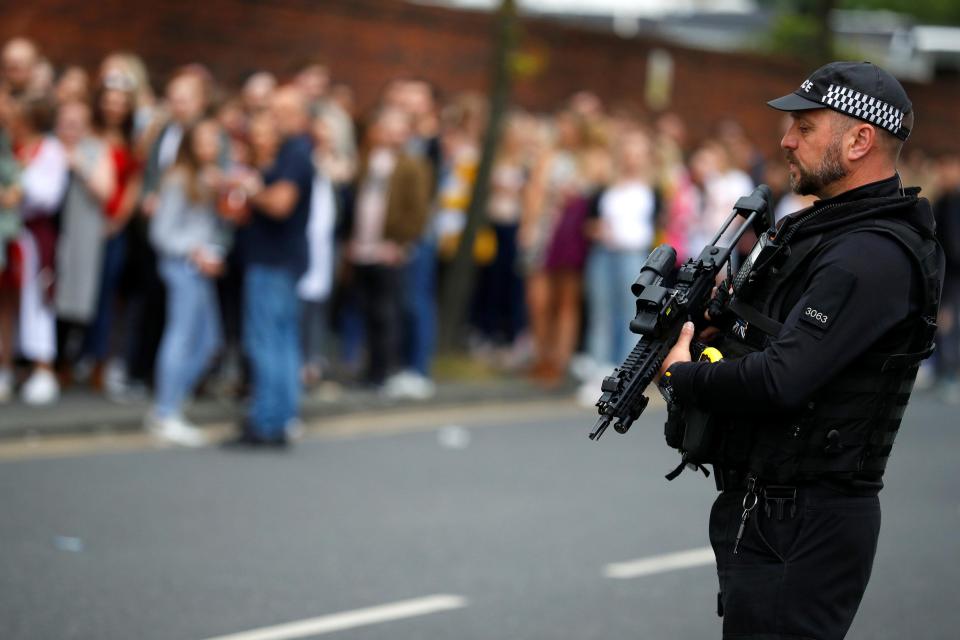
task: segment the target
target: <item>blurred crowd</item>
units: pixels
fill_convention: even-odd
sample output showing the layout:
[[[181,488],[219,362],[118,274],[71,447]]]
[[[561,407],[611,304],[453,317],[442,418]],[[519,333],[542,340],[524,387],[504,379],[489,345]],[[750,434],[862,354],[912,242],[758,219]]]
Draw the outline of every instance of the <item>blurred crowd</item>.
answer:
[[[358,115],[349,83],[335,82],[324,61],[308,61],[286,77],[259,70],[235,90],[224,86],[200,63],[176,69],[156,94],[144,61],[129,52],[112,53],[95,69],[52,66],[33,42],[18,37],[3,45],[0,98],[0,402],[17,391],[30,405],[56,402],[64,385],[87,385],[120,401],[153,393],[148,425],[160,437],[189,446],[203,438],[182,415],[183,404],[200,386],[211,392],[250,396],[251,408],[240,438],[252,443],[282,443],[295,420],[301,392],[329,380],[372,387],[391,397],[430,398],[435,391],[431,368],[436,351],[438,298],[466,223],[488,117],[483,95],[449,94],[419,77],[396,78],[385,85],[373,110]],[[478,272],[463,337],[472,354],[496,367],[523,373],[548,388],[573,375],[584,381],[584,396],[596,396],[599,378],[627,355],[634,342],[627,328],[635,310],[629,288],[652,246],[665,240],[682,258],[698,254],[739,198],[763,181],[774,189],[778,219],[811,202],[790,193],[787,172],[772,139],[758,149],[739,122],[720,120],[706,139],[692,140],[680,116],[603,103],[590,92],[573,95],[552,114],[509,113],[494,163],[485,215],[472,251]],[[955,156],[932,159],[914,151],[903,161],[903,182],[920,184],[936,204],[950,263],[939,376],[956,394],[958,272],[960,268],[960,160]]]

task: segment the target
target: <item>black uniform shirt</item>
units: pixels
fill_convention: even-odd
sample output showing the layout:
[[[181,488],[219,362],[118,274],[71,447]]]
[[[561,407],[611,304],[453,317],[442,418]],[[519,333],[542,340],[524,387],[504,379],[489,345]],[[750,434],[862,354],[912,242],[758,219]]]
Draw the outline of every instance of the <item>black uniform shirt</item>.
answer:
[[[894,240],[874,232],[854,231],[844,235],[813,259],[804,278],[794,279],[794,285],[778,295],[785,295],[787,313],[779,336],[765,349],[740,358],[711,363],[675,363],[670,369],[672,386],[678,402],[691,402],[711,412],[749,414],[789,411],[802,408],[812,395],[911,313],[918,313],[922,295],[920,279],[907,253]],[[896,196],[899,192],[899,177],[863,186],[830,199],[830,203],[879,196]]]

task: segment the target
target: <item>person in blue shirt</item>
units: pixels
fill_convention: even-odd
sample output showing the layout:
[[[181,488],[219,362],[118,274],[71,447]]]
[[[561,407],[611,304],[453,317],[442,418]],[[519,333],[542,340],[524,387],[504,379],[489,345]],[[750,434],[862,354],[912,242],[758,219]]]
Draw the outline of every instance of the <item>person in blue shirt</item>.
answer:
[[[252,367],[252,390],[250,407],[240,436],[232,443],[256,446],[287,446],[287,428],[298,416],[301,387],[300,377],[299,310],[297,282],[308,266],[308,248],[306,234],[314,173],[311,152],[308,105],[301,91],[292,85],[277,88],[271,100],[270,113],[281,141],[274,163],[263,172],[261,184],[251,185],[251,216],[246,233],[243,316],[244,345]]]

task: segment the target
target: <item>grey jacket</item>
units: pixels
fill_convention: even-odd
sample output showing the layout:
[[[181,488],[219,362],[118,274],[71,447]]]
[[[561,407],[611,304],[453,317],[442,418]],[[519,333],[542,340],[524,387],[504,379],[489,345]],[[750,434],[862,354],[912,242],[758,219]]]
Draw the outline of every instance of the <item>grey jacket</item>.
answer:
[[[55,291],[55,307],[59,318],[87,324],[94,318],[100,287],[104,242],[104,208],[80,177],[72,175],[61,211],[59,235],[56,254],[57,284]],[[85,138],[79,145],[80,160],[89,171],[95,168],[109,151],[106,145],[95,138]]]
[[[161,185],[157,209],[150,223],[150,241],[161,257],[187,257],[197,248],[205,248],[225,253],[230,241],[230,230],[226,224],[218,215],[212,198],[199,203],[192,202],[187,195],[185,177],[180,171],[174,170],[166,176]]]

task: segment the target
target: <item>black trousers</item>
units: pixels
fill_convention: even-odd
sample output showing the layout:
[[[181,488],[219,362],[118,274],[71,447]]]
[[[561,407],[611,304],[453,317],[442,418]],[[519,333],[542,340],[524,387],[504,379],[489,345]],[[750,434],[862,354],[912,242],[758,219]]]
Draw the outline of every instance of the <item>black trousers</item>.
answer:
[[[128,251],[124,287],[127,299],[126,316],[124,320],[127,330],[126,359],[127,375],[130,380],[152,385],[156,359],[164,329],[166,314],[166,287],[158,272],[157,256],[148,239],[148,221],[138,216],[128,227]]]
[[[846,495],[828,487],[818,485],[798,488],[795,513],[792,518],[790,504],[784,504],[783,518],[779,519],[775,502],[768,515],[762,493],[757,507],[748,521],[737,555],[732,553],[743,510],[744,490],[724,491],[715,501],[710,518],[710,540],[716,555],[720,588],[718,611],[723,617],[723,638],[742,640],[842,640],[851,625],[869,580],[877,544],[881,518],[878,498]]]
[[[399,359],[402,329],[402,308],[404,280],[402,268],[382,265],[355,265],[354,270],[354,281],[359,302],[363,314],[367,340],[368,356],[365,383],[382,384],[386,377],[395,371]]]

